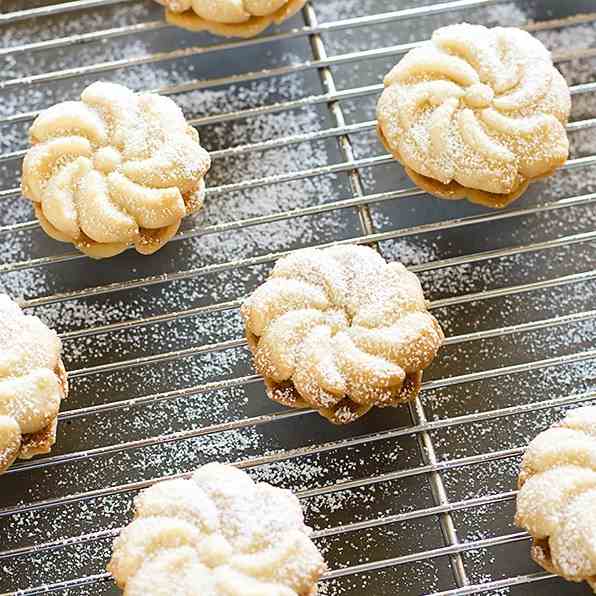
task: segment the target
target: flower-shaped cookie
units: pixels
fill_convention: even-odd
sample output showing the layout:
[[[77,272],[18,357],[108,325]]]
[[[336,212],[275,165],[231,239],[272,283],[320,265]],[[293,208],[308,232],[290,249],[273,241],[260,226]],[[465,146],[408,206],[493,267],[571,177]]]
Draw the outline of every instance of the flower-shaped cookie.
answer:
[[[419,390],[423,369],[432,362],[444,338],[438,322],[427,312],[424,296],[418,278],[399,263],[387,264],[379,254],[366,246],[339,246],[325,249],[302,249],[277,262],[268,280],[245,301],[241,309],[256,369],[263,375],[270,398],[291,407],[313,407],[335,424],[348,423],[363,415],[374,406],[392,406],[415,398]]]
[[[305,526],[299,501],[290,491],[277,488],[265,483],[256,483],[245,473],[230,466],[213,463],[202,467],[188,480],[179,479],[162,482],[142,492],[135,500],[136,518],[115,541],[112,558],[108,568],[126,596],[292,596],[315,596],[316,583],[326,568],[324,561],[309,537],[310,529]]]
[[[197,131],[188,125],[181,111],[171,99],[154,94],[136,94],[121,85],[97,81],[84,90],[79,101],[69,101],[54,105],[40,114],[29,129],[32,146],[23,160],[22,193],[34,202],[36,214],[44,230],[55,239],[72,243],[89,256],[100,258],[116,255],[132,245],[142,254],[151,254],[160,248],[176,233],[183,218],[201,208],[205,192],[204,176],[210,167],[210,156],[200,145]]]
[[[192,31],[207,31],[218,36],[250,38],[257,35],[274,23],[279,24],[297,13],[304,5],[307,0],[156,0],[166,7],[166,20],[173,24]]]
[[[0,474],[17,458],[28,459],[38,454],[48,453],[55,441],[58,413],[61,401],[67,394],[66,374],[60,357],[61,343],[57,335],[36,317],[24,315],[19,306],[4,294],[0,294]]]
[[[596,406],[574,409],[557,425],[537,436],[530,444],[524,456],[518,483],[520,488],[517,500],[516,524],[529,532],[533,539],[532,556],[536,562],[549,571],[572,581],[580,582],[586,580],[596,592]]]
[[[553,65],[550,54],[542,44],[528,33],[515,28],[487,28],[477,25],[459,24],[436,29],[430,41],[410,51],[385,77],[385,88],[377,108],[379,134],[388,151],[405,166],[408,174],[421,188],[440,197],[454,199],[464,198],[493,207],[502,207],[520,196],[531,181],[549,175],[567,159],[569,146],[565,128],[570,110],[570,94],[566,82]]]

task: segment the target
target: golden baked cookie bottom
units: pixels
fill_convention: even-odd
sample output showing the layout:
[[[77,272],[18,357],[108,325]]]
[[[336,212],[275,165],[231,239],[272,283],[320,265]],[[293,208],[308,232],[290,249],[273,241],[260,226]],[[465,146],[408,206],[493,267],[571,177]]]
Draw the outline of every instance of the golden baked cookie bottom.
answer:
[[[519,198],[527,189],[530,183],[549,177],[561,166],[565,163],[565,159],[550,170],[537,177],[524,179],[514,190],[507,194],[493,193],[479,189],[466,187],[455,181],[445,184],[435,179],[422,175],[405,164],[399,153],[390,147],[380,126],[377,125],[377,133],[386,150],[403,166],[407,174],[414,184],[426,192],[440,198],[450,200],[459,200],[466,199],[470,202],[493,208],[504,208]]]
[[[120,254],[132,246],[142,255],[151,255],[160,249],[175,236],[182,222],[182,219],[168,226],[152,229],[140,227],[138,236],[133,243],[116,242],[112,243],[100,243],[90,238],[82,232],[78,238],[73,238],[63,233],[50,223],[43,213],[41,204],[35,202],[34,206],[35,214],[41,227],[47,235],[58,241],[72,244],[80,251],[90,257],[97,259],[107,258]],[[191,214],[197,211],[202,206],[203,198],[198,202],[193,195],[183,196],[183,200],[187,209],[187,214]]]
[[[196,14],[192,9],[179,13],[166,9],[165,14],[166,21],[171,24],[192,31],[206,31],[214,35],[225,37],[251,38],[259,34],[273,24],[280,24],[298,12],[305,4],[307,0],[290,0],[288,3],[270,15],[262,16],[253,16],[243,23],[223,23],[205,20]]]
[[[422,381],[422,371],[417,371],[413,373],[407,373],[399,391],[385,402],[377,402],[366,404],[361,404],[351,400],[348,395],[330,408],[315,408],[323,416],[336,425],[348,424],[363,416],[374,407],[392,407],[413,401],[419,394]],[[267,394],[270,399],[285,406],[297,409],[308,409],[314,407],[305,401],[296,389],[292,381],[277,382],[270,378],[263,376],[264,382]],[[247,343],[254,358],[258,345],[259,337],[246,329]]]
[[[6,466],[7,467],[17,459],[28,460],[35,456],[49,453],[56,440],[56,435],[58,418],[57,416],[44,427],[35,433],[23,434],[20,447]],[[61,400],[67,399],[68,394],[68,387],[67,374],[61,359],[60,359],[54,371],[58,378],[61,391]]]

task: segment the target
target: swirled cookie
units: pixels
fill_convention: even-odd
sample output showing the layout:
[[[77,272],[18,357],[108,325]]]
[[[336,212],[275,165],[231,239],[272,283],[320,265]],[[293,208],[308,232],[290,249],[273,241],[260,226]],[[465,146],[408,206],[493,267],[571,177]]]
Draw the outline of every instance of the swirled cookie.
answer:
[[[38,454],[48,453],[55,441],[58,413],[61,401],[67,394],[66,373],[60,357],[61,343],[56,333],[48,328],[39,318],[25,315],[16,303],[4,294],[0,295],[0,473],[6,470],[16,458],[28,459]]]
[[[212,463],[202,467],[188,480],[179,479],[162,482],[142,492],[135,500],[136,518],[115,540],[112,558],[108,568],[126,596],[232,596],[315,596],[316,583],[326,568],[324,561],[309,537],[310,529],[305,526],[299,501],[290,491],[277,488],[265,483],[255,483],[246,473],[227,465]]]
[[[536,562],[547,570],[571,581],[587,581],[596,593],[596,406],[574,409],[557,425],[540,434],[530,443],[523,459],[518,483],[520,488],[517,500],[516,524],[529,532],[533,538],[532,557]]]
[[[569,146],[565,127],[570,113],[570,94],[566,82],[553,65],[550,55],[541,42],[526,32],[515,28],[487,28],[463,23],[435,30],[430,41],[410,51],[385,77],[385,88],[377,107],[379,135],[389,152],[404,165],[409,176],[424,190],[442,198],[455,199],[465,198],[492,207],[503,207],[521,195],[531,181],[549,175],[567,160]]]
[[[257,35],[274,23],[279,24],[297,13],[304,5],[307,0],[156,0],[166,7],[166,20],[175,25],[193,31],[207,31],[218,36],[250,38]]]
[[[163,246],[177,231],[182,219],[202,207],[205,191],[204,177],[210,166],[209,154],[200,146],[197,130],[188,125],[181,111],[171,99],[154,94],[136,94],[121,85],[97,81],[84,90],[79,101],[62,102],[42,112],[31,125],[30,138],[33,145],[23,160],[22,193],[34,202],[37,217],[46,233],[57,240],[72,243],[83,252],[95,258],[114,256],[133,245],[141,254],[151,254]]]
[[[424,296],[418,278],[399,263],[388,263],[371,248],[359,246],[338,246],[325,249],[302,249],[277,262],[268,280],[245,301],[241,308],[249,344],[254,356],[255,368],[264,377],[269,397],[291,407],[313,407],[335,424],[348,423],[363,415],[374,406],[392,406],[415,398],[419,390],[423,369],[432,362],[444,338],[437,320],[427,312]]]

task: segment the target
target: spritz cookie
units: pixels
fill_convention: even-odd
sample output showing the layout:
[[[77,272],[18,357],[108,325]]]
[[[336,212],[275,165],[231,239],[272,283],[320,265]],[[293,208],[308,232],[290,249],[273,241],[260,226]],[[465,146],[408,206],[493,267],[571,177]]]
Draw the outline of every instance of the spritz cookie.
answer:
[[[26,154],[23,164],[22,189],[24,196],[33,201],[39,222],[48,235],[58,240],[71,243],[88,255],[97,258],[113,256],[132,246],[141,254],[152,254],[175,235],[184,217],[201,209],[205,193],[204,177],[210,166],[209,154],[200,146],[198,132],[187,123],[182,112],[171,99],[155,94],[136,94],[121,85],[97,81],[84,90],[79,101],[62,102],[42,112],[31,125],[30,139],[33,146]]]
[[[161,482],[142,492],[135,500],[136,518],[116,539],[108,569],[127,596],[315,596],[317,581],[326,569],[325,562],[309,537],[311,530],[304,523],[300,502],[290,491],[277,488],[265,483],[256,483],[245,473],[231,466],[214,463],[201,467],[189,480],[178,479]]]
[[[264,377],[270,399],[295,408],[312,407],[336,424],[350,423],[375,406],[392,406],[414,399],[419,391],[423,370],[432,362],[444,338],[441,328],[435,318],[428,313],[422,289],[416,276],[399,263],[388,263],[371,248],[359,246],[338,246],[325,249],[302,249],[278,261],[266,282],[254,291],[241,307],[249,345],[253,353],[256,370]]]
[[[384,78],[385,89],[380,98],[377,109],[379,135],[389,152],[404,165],[407,173],[417,185],[431,194],[448,199],[465,199],[492,207],[503,207],[520,196],[532,181],[550,175],[567,160],[569,147],[565,126],[570,113],[570,92],[564,79],[554,66],[550,54],[540,41],[521,29],[496,27],[490,28],[462,23],[435,30],[430,41],[410,51]]]
[[[37,317],[25,315],[17,304],[4,294],[0,294],[0,473],[4,472],[17,458],[29,459],[38,454],[48,453],[55,442],[58,413],[61,401],[66,397],[68,389],[66,374],[60,355],[61,343],[56,333],[50,329]]]
[[[516,524],[529,532],[533,538],[532,557],[537,563],[550,572],[576,582],[587,581],[596,593],[596,405],[572,410],[559,424],[540,434],[530,443],[522,461],[517,502]]]
[[[307,0],[156,0],[166,7],[166,20],[172,24],[193,31],[207,31],[217,36],[249,38],[257,35],[273,24],[279,24],[297,13],[304,5]]]

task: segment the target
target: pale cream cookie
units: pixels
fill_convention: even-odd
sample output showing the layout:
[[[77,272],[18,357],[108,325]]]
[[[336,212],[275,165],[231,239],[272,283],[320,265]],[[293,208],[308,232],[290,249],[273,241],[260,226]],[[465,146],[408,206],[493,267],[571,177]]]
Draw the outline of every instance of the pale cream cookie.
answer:
[[[302,249],[276,262],[268,280],[245,301],[241,308],[249,344],[254,356],[255,367],[264,378],[270,398],[293,408],[313,407],[335,424],[349,423],[376,406],[392,406],[414,399],[419,391],[423,370],[431,363],[445,337],[436,319],[428,313],[422,289],[416,276],[399,263],[388,263],[371,248],[359,246],[338,246],[325,249]]]
[[[210,156],[200,145],[197,131],[187,123],[182,112],[171,99],[155,94],[136,94],[121,85],[97,81],[84,90],[79,101],[62,102],[42,112],[33,123],[30,130],[31,148],[23,159],[22,194],[34,202],[37,217],[46,233],[57,240],[73,243],[79,250],[95,258],[114,256],[132,246],[141,254],[151,254],[163,246],[176,233],[183,218],[201,208],[205,193],[204,177],[210,166]]]
[[[297,13],[305,4],[307,0],[156,0],[166,7],[166,20],[172,24],[193,31],[207,31],[217,36],[247,38],[254,37],[273,24],[279,24]]]
[[[536,562],[547,570],[575,582],[587,581],[596,593],[596,405],[573,410],[558,424],[537,436],[529,445],[523,459],[518,483],[519,489],[515,522],[518,526],[527,530],[533,538],[532,557]]]
[[[309,596],[316,595],[316,583],[327,567],[309,536],[311,531],[304,523],[300,502],[290,491],[277,488],[265,483],[255,483],[246,473],[227,465],[212,463],[202,467],[188,480],[178,479],[161,482],[142,492],[135,500],[136,518],[116,539],[108,568],[126,596]]]
[[[55,441],[58,413],[61,401],[66,397],[68,389],[66,375],[60,356],[61,343],[56,333],[50,329],[37,317],[25,315],[16,303],[4,294],[0,295],[0,473],[6,470],[16,458],[29,459],[35,455],[48,453]]]
[[[519,29],[498,27],[492,28],[462,23],[441,28],[434,32],[430,41],[410,51],[385,77],[385,88],[377,107],[379,136],[390,153],[404,165],[408,174],[418,186],[434,195],[449,199],[465,199],[493,207],[503,207],[520,196],[532,181],[549,175],[567,160],[569,147],[565,126],[570,113],[570,92],[564,79],[554,66],[550,54],[538,39]]]

